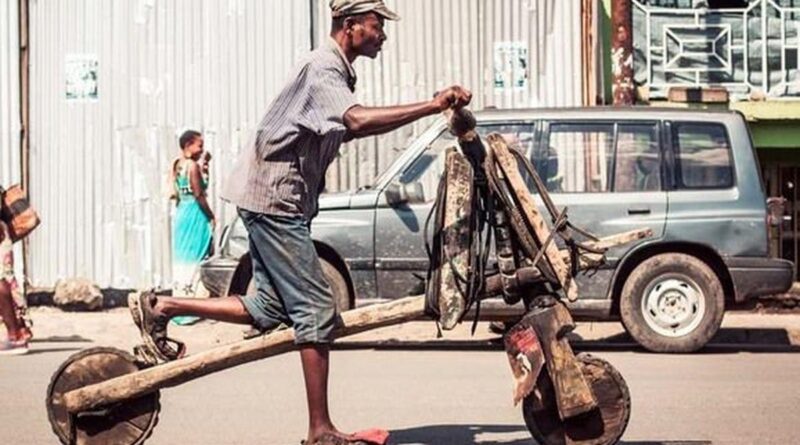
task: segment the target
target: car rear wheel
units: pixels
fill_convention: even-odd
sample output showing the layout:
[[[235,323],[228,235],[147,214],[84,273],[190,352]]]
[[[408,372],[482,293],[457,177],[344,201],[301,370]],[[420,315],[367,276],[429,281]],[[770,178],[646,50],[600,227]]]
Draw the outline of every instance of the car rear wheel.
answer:
[[[329,261],[323,258],[320,258],[321,267],[333,295],[337,310],[340,313],[348,310],[352,308],[351,299],[347,282],[343,274]],[[253,295],[256,291],[255,282],[252,276],[248,282],[247,291],[247,295]]]
[[[712,269],[703,261],[690,255],[675,253],[655,255],[639,264],[627,279],[623,287],[620,303],[620,314],[625,328],[635,340],[645,348],[654,352],[692,352],[701,348],[718,332],[724,313],[724,293],[719,279]]]

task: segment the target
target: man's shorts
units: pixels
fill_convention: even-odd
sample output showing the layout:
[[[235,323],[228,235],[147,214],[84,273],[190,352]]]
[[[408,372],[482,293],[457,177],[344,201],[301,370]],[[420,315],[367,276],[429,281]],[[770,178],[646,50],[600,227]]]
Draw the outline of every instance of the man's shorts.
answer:
[[[301,217],[287,217],[257,213],[239,209],[239,213],[249,234],[249,244],[253,267],[253,276],[257,290],[255,294],[241,297],[242,304],[253,319],[255,326],[262,330],[271,330],[282,323],[295,328],[295,344],[331,343],[338,318],[331,290],[325,278],[305,219]]]

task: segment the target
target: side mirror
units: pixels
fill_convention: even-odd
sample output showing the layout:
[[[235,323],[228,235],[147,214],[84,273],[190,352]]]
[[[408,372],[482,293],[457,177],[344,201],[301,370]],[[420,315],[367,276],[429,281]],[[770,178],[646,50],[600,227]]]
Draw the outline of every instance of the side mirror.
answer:
[[[392,207],[400,206],[406,204],[425,203],[424,191],[421,183],[418,182],[408,183],[409,184],[392,183],[387,186],[384,193],[385,193],[387,203]]]

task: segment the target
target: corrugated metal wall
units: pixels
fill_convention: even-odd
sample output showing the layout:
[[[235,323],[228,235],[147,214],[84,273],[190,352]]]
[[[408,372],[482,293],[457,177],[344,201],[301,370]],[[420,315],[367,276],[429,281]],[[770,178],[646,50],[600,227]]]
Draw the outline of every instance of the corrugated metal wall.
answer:
[[[0,184],[8,186],[21,180],[20,139],[21,122],[20,111],[19,32],[18,4],[16,0],[0,1]]]
[[[206,134],[206,147],[213,153],[211,194],[219,222],[231,216],[216,197],[218,189],[248,133],[257,122],[295,60],[310,47],[309,0],[31,0],[31,194],[44,223],[31,238],[31,279],[36,286],[52,286],[60,277],[87,276],[103,287],[128,288],[170,284],[169,188],[166,176],[170,159],[178,154],[176,134],[189,127]],[[76,56],[98,60],[98,100],[67,101],[65,90],[65,59]]]
[[[52,286],[60,277],[87,276],[103,287],[127,288],[170,285],[170,204],[166,197],[170,188],[165,176],[170,159],[178,154],[176,139],[181,129],[192,128],[205,132],[207,148],[213,153],[211,198],[220,223],[228,220],[232,212],[217,199],[219,187],[232,166],[234,158],[295,61],[311,46],[313,4],[316,40],[327,37],[329,26],[328,0],[31,0],[31,194],[44,222],[31,239],[30,278],[35,286]],[[581,103],[580,0],[388,0],[388,4],[404,16],[401,22],[388,24],[389,41],[377,61],[358,60],[359,93],[365,105],[384,105],[428,99],[434,91],[458,82],[475,91],[475,107],[575,106]],[[427,121],[379,138],[371,138],[347,146],[329,172],[328,187],[331,192],[366,185],[390,163]],[[527,82],[520,88],[495,89],[493,67],[496,43],[511,42],[527,49]],[[97,100],[66,100],[66,62],[75,58],[97,60]]]
[[[458,82],[474,92],[473,108],[494,107],[505,108],[580,106],[582,102],[581,31],[581,0],[386,0],[387,5],[403,17],[399,22],[387,22],[388,40],[377,60],[359,59],[355,64],[359,76],[357,92],[365,105],[388,105],[429,99],[435,91]],[[328,172],[327,184],[330,191],[351,189],[367,184],[394,159],[412,137],[424,128],[430,120],[426,120],[388,135],[350,143],[343,148],[340,156]],[[495,88],[493,68],[496,44],[511,42],[527,47],[528,57],[527,85],[523,88]],[[316,0],[317,43],[328,35],[330,19],[328,0]]]
[[[7,186],[21,182],[21,139],[20,88],[19,53],[19,23],[18,4],[17,0],[0,1],[0,185]],[[22,284],[22,246],[19,242],[14,248],[16,273],[18,281]]]

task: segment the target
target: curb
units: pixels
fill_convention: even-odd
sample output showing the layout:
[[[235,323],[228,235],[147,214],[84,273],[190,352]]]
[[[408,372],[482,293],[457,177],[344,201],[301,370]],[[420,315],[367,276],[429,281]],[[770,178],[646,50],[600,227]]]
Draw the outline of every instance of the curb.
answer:
[[[71,312],[98,312],[103,310],[127,307],[127,298],[130,293],[140,291],[135,289],[100,289],[103,299],[101,307],[91,310],[81,306],[67,307],[58,306],[53,302],[54,293],[54,289],[32,289],[27,291],[26,298],[29,307],[52,307]],[[156,290],[156,295],[170,295],[172,291],[162,291]]]
[[[123,307],[127,307],[127,297],[129,293],[141,291],[144,289],[120,289],[112,288],[100,289],[103,299],[101,307],[90,311],[84,307],[62,307],[55,305],[53,301],[54,293],[54,288],[36,288],[27,288],[26,297],[29,306],[57,307],[67,311],[92,312]],[[792,313],[800,314],[800,293],[795,294],[784,294],[765,297],[738,304],[730,308],[725,312],[738,312],[774,314]],[[157,295],[171,296],[171,289],[154,289]],[[800,281],[796,285],[800,292]]]
[[[630,352],[660,355],[691,355],[708,353],[771,352],[800,352],[800,346],[789,343],[741,342],[712,341],[700,350],[695,352],[680,354],[653,353],[646,350],[634,342],[610,341],[606,339],[586,340],[571,341],[570,344],[576,352],[589,351],[622,352]],[[497,340],[434,340],[430,341],[410,340],[405,341],[396,339],[380,340],[361,340],[349,341],[345,339],[339,340],[333,344],[332,349],[337,350],[361,350],[368,349],[389,351],[393,350],[410,351],[500,351],[505,350],[502,341],[499,337]]]

